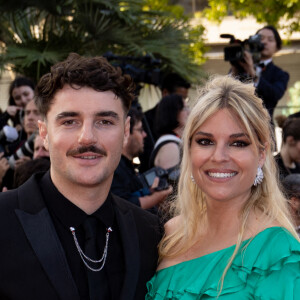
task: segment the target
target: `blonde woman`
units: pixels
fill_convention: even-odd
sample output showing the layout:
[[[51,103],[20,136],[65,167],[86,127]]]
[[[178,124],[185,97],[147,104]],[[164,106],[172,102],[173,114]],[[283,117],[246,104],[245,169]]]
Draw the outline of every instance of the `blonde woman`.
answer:
[[[184,146],[175,216],[165,226],[166,233],[160,244],[160,261],[157,272],[148,284],[148,293],[145,299],[231,299],[259,299],[263,300],[280,299],[297,299],[300,295],[300,244],[289,214],[287,203],[277,184],[277,171],[272,154],[270,118],[260,99],[255,96],[254,87],[240,82],[230,77],[220,76],[210,80],[200,93],[199,99],[190,113],[183,135]]]

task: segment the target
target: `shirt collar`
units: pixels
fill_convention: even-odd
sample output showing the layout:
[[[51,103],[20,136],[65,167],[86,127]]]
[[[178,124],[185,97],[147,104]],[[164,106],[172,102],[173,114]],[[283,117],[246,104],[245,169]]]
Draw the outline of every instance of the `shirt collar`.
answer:
[[[270,59],[262,60],[259,62],[259,66],[260,64],[264,64],[264,66],[267,66],[271,61],[272,63],[272,58],[268,58]]]
[[[72,227],[76,228],[82,224],[88,215],[82,210],[70,201],[59,192],[53,183],[50,176],[50,172],[47,172],[43,177],[41,181],[41,188],[47,207],[51,214],[55,215],[59,221],[63,226],[68,228]],[[112,198],[110,194],[109,194],[103,205],[100,206],[99,209],[92,214],[93,215],[104,224],[106,228],[111,227],[114,221],[114,211],[112,203]]]

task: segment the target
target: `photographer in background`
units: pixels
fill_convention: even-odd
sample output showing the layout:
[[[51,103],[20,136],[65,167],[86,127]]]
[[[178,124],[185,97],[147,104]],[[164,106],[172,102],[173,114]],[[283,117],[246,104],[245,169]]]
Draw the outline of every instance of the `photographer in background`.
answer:
[[[149,209],[154,207],[161,202],[172,192],[171,186],[164,190],[156,191],[155,188],[158,184],[158,177],[154,182],[151,188],[144,188],[142,183],[139,178],[132,159],[144,151],[144,139],[146,135],[142,125],[143,113],[133,107],[128,111],[128,116],[130,116],[130,133],[127,144],[124,146],[120,162],[114,174],[113,180],[111,188],[111,192],[145,209]]]
[[[3,175],[2,188],[5,187],[8,189],[12,188],[14,173],[14,169],[16,168],[25,162],[31,160],[33,156],[34,148],[34,141],[36,134],[38,130],[38,122],[41,118],[40,112],[36,106],[34,100],[30,100],[27,104],[24,111],[24,131],[26,134],[26,138],[19,140],[13,144],[13,149],[11,144],[10,147],[11,154],[5,158],[1,158],[7,160],[9,164],[10,168],[6,171],[4,177]],[[0,167],[6,168],[8,164],[1,163]]]
[[[13,153],[15,149],[15,146],[19,144],[22,140],[26,139],[26,134],[23,128],[24,108],[30,100],[34,99],[34,83],[29,79],[25,77],[18,77],[13,81],[11,83],[9,89],[9,96],[8,105],[6,109],[3,113],[0,112],[0,152],[4,152],[4,156],[7,156]]]
[[[46,171],[50,168],[49,151],[45,148],[44,143],[42,138],[39,134],[35,135],[31,134],[31,138],[34,137],[34,144],[28,146],[32,149],[33,147],[33,156],[31,160],[28,156],[22,163],[17,163],[14,170],[10,169],[10,177],[9,188],[17,188],[31,177],[34,173]],[[6,158],[3,157],[3,153],[0,153],[0,185],[2,184],[2,180],[6,172],[10,167],[9,163]],[[2,191],[8,190],[7,186],[3,186]],[[11,187],[12,176],[13,178],[13,182]],[[18,162],[19,160],[15,161]]]
[[[0,114],[0,129],[2,129],[7,123],[10,119],[15,127],[19,132],[22,128],[23,110],[27,103],[34,98],[34,90],[35,86],[33,81],[25,77],[18,77],[10,84],[9,91],[9,96],[8,105],[6,111]]]
[[[264,47],[261,53],[261,58],[258,64],[254,64],[252,54],[246,50],[244,53],[244,60],[237,62],[244,72],[242,74],[236,66],[232,66],[232,74],[237,77],[241,78],[251,78],[253,81],[258,95],[263,101],[272,119],[275,107],[284,94],[286,90],[289,78],[289,74],[278,67],[272,62],[272,57],[277,51],[281,49],[282,42],[278,31],[273,26],[269,25],[257,31],[261,38],[261,42]]]
[[[14,153],[8,158],[11,168],[14,168],[18,165],[32,158],[33,157],[34,143],[34,139],[36,134],[38,130],[38,120],[41,120],[41,116],[39,111],[35,104],[34,100],[30,100],[27,104],[24,111],[24,130],[26,134],[26,139],[20,142],[17,146]]]

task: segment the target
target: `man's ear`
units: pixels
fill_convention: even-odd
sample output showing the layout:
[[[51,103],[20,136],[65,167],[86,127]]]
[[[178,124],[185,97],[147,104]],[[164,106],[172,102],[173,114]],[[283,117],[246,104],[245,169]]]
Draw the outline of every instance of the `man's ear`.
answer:
[[[47,130],[46,121],[38,120],[39,134],[43,140],[44,146],[46,149],[47,150],[49,151],[48,142],[48,134]]]
[[[130,134],[130,116],[128,116],[125,121],[124,132],[123,148],[124,146],[125,148],[126,143],[127,145],[128,138]]]

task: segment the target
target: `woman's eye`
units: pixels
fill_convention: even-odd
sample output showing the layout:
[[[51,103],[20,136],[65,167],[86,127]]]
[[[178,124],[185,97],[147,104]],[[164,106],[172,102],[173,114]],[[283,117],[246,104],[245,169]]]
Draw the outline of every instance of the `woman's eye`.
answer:
[[[199,139],[195,141],[200,145],[207,146],[207,145],[211,145],[214,143],[209,139]]]
[[[232,143],[232,146],[239,147],[246,147],[251,143],[244,141],[236,141]]]

